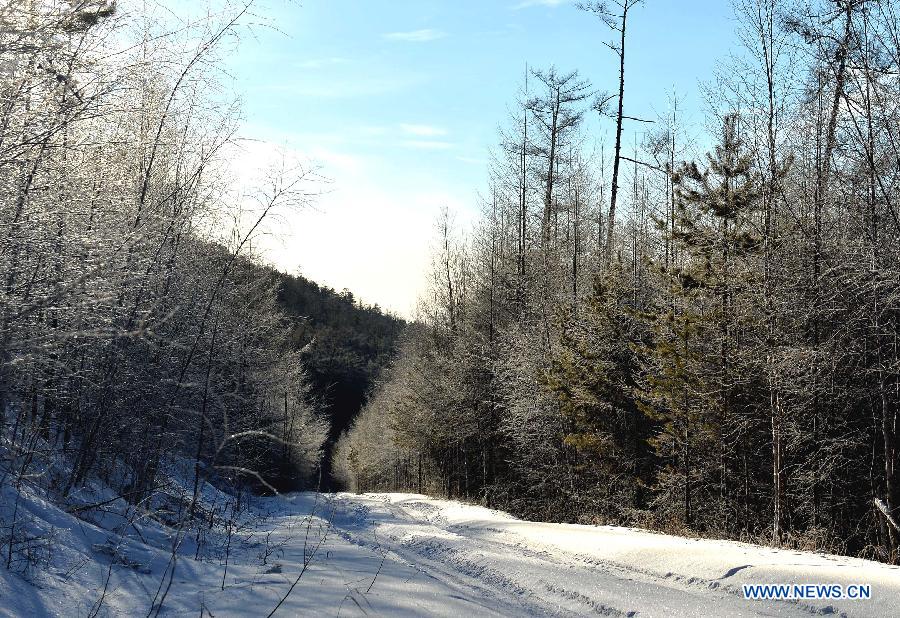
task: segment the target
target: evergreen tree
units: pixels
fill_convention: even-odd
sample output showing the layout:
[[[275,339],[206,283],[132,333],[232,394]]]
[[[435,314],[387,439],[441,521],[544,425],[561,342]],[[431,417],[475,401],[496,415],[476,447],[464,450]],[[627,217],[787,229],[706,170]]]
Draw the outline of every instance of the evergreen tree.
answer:
[[[607,273],[597,276],[593,291],[582,314],[568,316],[549,369],[545,373],[545,385],[557,398],[566,429],[564,443],[570,450],[578,488],[577,496],[582,502],[578,512],[592,512],[621,522],[629,509],[645,507],[642,486],[646,483],[650,454],[647,447],[648,420],[638,409],[634,391],[639,369],[634,344],[642,340],[645,329],[636,318],[630,303],[632,296],[621,263],[615,261]]]
[[[660,455],[680,462],[660,478],[662,494],[667,496],[673,491],[672,482],[683,486],[683,522],[693,526],[698,510],[719,521],[736,515],[734,478],[745,443],[745,420],[748,415],[746,390],[754,386],[754,373],[748,362],[743,343],[754,319],[748,297],[749,285],[754,281],[760,242],[751,225],[759,200],[758,179],[753,169],[753,155],[746,150],[739,134],[739,115],[724,117],[721,139],[703,172],[694,162],[683,166],[676,175],[676,221],[673,241],[678,245],[683,263],[664,273],[670,287],[670,295],[655,319],[656,342],[648,349],[649,363],[646,381],[644,410],[662,423],[661,433],[652,440]],[[702,496],[700,505],[696,504],[695,493]]]

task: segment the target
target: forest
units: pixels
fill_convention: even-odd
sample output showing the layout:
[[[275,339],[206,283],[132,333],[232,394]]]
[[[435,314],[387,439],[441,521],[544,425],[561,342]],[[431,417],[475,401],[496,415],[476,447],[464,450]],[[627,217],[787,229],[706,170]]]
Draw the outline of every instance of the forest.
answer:
[[[637,526],[671,532],[839,553],[896,563],[900,557],[900,447],[897,442],[900,399],[900,228],[897,199],[900,176],[900,20],[893,0],[737,0],[734,6],[740,51],[725,59],[704,85],[708,110],[701,126],[686,126],[674,93],[658,118],[629,116],[629,38],[635,13],[656,11],[654,1],[618,0],[580,4],[619,70],[603,84],[590,84],[573,68],[529,68],[496,139],[477,225],[463,229],[448,210],[437,223],[429,287],[376,391],[335,448],[335,468],[347,486],[357,491],[412,491],[473,501],[532,520]],[[614,129],[598,148],[585,119],[598,113]]]
[[[356,412],[404,323],[397,317],[300,277],[281,273],[267,264],[253,242],[268,221],[314,202],[321,181],[316,168],[286,158],[263,172],[253,188],[237,186],[227,177],[241,115],[217,68],[238,34],[252,2],[176,28],[149,9],[122,8],[112,1],[24,2],[0,2],[0,418],[0,552],[5,569],[25,572],[42,561],[34,553],[55,546],[51,536],[34,533],[34,516],[25,513],[25,493],[38,491],[43,499],[81,517],[95,517],[124,500],[128,521],[148,516],[178,530],[173,548],[195,531],[200,558],[203,528],[232,531],[245,494],[316,488],[328,482],[329,433]],[[200,500],[207,484],[221,489],[230,498],[214,510]],[[98,482],[111,491],[97,498]]]
[[[655,118],[633,115],[630,83],[631,35],[658,0],[617,0],[571,3],[617,69],[593,84],[573,67],[528,66],[498,128],[472,226],[447,207],[435,223],[427,285],[410,320],[308,278],[268,262],[264,240],[286,220],[313,207],[327,186],[327,169],[284,152],[249,181],[237,172],[243,117],[224,61],[262,18],[251,0],[188,15],[185,6],[105,0],[0,0],[0,595],[33,602],[13,591],[68,588],[86,616],[147,607],[148,618],[176,606],[205,614],[208,591],[222,607],[250,589],[263,613],[317,602],[315,596],[291,595],[316,556],[324,598],[336,608],[379,601],[378,577],[404,585],[445,558],[448,569],[414,584],[427,601],[455,609],[458,569],[489,602],[493,585],[514,615],[523,588],[553,552],[533,539],[528,556],[500,528],[529,530],[507,514],[489,513],[499,537],[457,532],[493,508],[536,522],[612,525],[900,563],[900,217],[900,5],[894,0],[733,0],[736,49],[698,88],[706,102],[703,121],[688,117],[676,91]],[[703,583],[744,567],[726,542],[702,543]],[[661,549],[648,602],[664,608],[672,572]],[[591,528],[594,554],[614,565],[606,529]],[[435,35],[428,30],[380,35],[415,42]],[[580,587],[593,590],[597,569],[581,564]],[[560,587],[572,564],[547,560]],[[582,603],[561,587],[548,593],[561,603]],[[356,260],[375,260],[358,247],[340,246]],[[503,558],[486,566],[478,561],[500,548]],[[345,574],[358,568],[367,577],[349,585]],[[689,607],[694,589],[673,592]],[[410,526],[432,538],[410,542]],[[338,491],[403,493],[359,497]],[[660,537],[631,529],[631,540]],[[710,584],[705,602],[720,600]],[[522,568],[505,580],[508,563]]]

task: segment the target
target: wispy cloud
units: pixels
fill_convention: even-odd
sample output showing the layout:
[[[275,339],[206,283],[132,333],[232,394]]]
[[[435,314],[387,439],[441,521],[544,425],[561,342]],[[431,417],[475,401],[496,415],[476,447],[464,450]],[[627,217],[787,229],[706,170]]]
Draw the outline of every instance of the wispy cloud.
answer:
[[[418,137],[437,137],[447,135],[447,130],[436,126],[416,124],[400,124],[401,131],[407,135]]]
[[[553,7],[557,7],[570,2],[570,0],[523,0],[523,1],[513,6],[513,10],[518,10],[536,6]]]
[[[412,31],[400,32],[396,32],[384,34],[383,38],[390,40],[399,41],[420,43],[434,41],[448,36],[444,32],[432,29],[421,29]]]
[[[448,150],[454,147],[454,144],[445,141],[433,140],[406,140],[401,142],[401,145],[407,148],[422,150]]]

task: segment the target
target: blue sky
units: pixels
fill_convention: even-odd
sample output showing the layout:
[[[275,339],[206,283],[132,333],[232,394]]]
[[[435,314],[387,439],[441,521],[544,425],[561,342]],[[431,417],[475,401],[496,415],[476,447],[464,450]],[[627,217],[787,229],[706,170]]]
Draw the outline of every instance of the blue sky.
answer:
[[[410,316],[423,282],[436,214],[444,204],[455,211],[462,227],[474,219],[478,192],[485,187],[487,155],[515,97],[526,67],[576,69],[599,90],[615,90],[617,73],[616,58],[602,43],[612,37],[605,25],[565,0],[305,0],[302,4],[268,1],[259,9],[278,29],[257,28],[227,60],[243,102],[245,121],[240,136],[258,141],[236,165],[250,165],[267,148],[281,145],[322,164],[322,172],[332,180],[316,209],[280,220],[276,234],[267,240],[267,257],[283,269],[302,274],[338,289],[349,288],[362,299]],[[715,65],[737,47],[731,7],[727,0],[649,0],[630,14],[626,61],[626,114],[652,118],[667,110],[669,92],[677,91],[688,125],[702,122],[703,103],[698,82],[711,79]],[[593,139],[610,142],[611,123],[594,119],[587,125]],[[626,141],[632,141],[639,127],[626,127]]]

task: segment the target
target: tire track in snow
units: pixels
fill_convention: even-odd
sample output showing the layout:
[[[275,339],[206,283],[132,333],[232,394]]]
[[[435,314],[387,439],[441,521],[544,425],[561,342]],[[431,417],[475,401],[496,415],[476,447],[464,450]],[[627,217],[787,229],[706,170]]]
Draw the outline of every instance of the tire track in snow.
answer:
[[[383,553],[387,557],[414,569],[428,577],[449,585],[470,600],[485,599],[492,603],[485,607],[509,615],[556,615],[540,603],[530,602],[528,596],[533,592],[519,586],[501,573],[483,564],[465,558],[462,553],[435,540],[435,535],[426,534],[405,536],[393,534],[384,529],[390,526],[407,526],[406,520],[412,519],[403,509],[386,502],[379,502],[378,506],[388,511],[392,518],[381,521],[370,520],[367,516],[378,513],[366,505],[361,505],[342,496],[335,496],[338,510],[353,511],[354,517],[336,517],[332,523],[334,532],[345,541],[377,553]],[[435,533],[440,534],[440,528],[435,527]],[[378,532],[373,535],[373,524]]]
[[[581,615],[588,614],[623,617],[661,615],[647,608],[697,606],[722,616],[806,616],[819,613],[836,614],[831,607],[815,607],[794,602],[748,603],[736,588],[697,577],[687,578],[670,573],[662,574],[636,566],[619,564],[561,550],[552,546],[525,539],[513,532],[499,528],[450,524],[439,507],[424,500],[393,501],[390,496],[370,496],[338,498],[350,504],[363,500],[369,509],[366,513],[377,527],[380,545],[405,562],[442,581],[449,580],[496,601],[504,600],[517,614],[544,615]]]
[[[510,615],[583,615],[587,613],[606,616],[625,617],[635,616],[636,612],[617,608],[537,577],[529,587],[490,564],[486,554],[524,556],[530,560],[533,568],[540,569],[546,565],[553,569],[563,570],[570,567],[552,559],[552,555],[545,550],[532,550],[524,546],[512,548],[507,544],[478,538],[477,546],[490,552],[461,548],[456,544],[471,545],[473,540],[452,530],[461,526],[448,526],[446,519],[441,516],[439,508],[426,502],[418,502],[398,504],[386,499],[378,501],[378,506],[390,514],[390,519],[382,519],[378,534],[381,541],[389,541],[390,552],[415,568],[424,567],[429,576],[445,581],[449,578],[481,595],[488,595],[496,600],[505,599],[513,611]],[[360,541],[373,548],[377,547],[373,542]],[[366,514],[375,513],[370,508]]]

